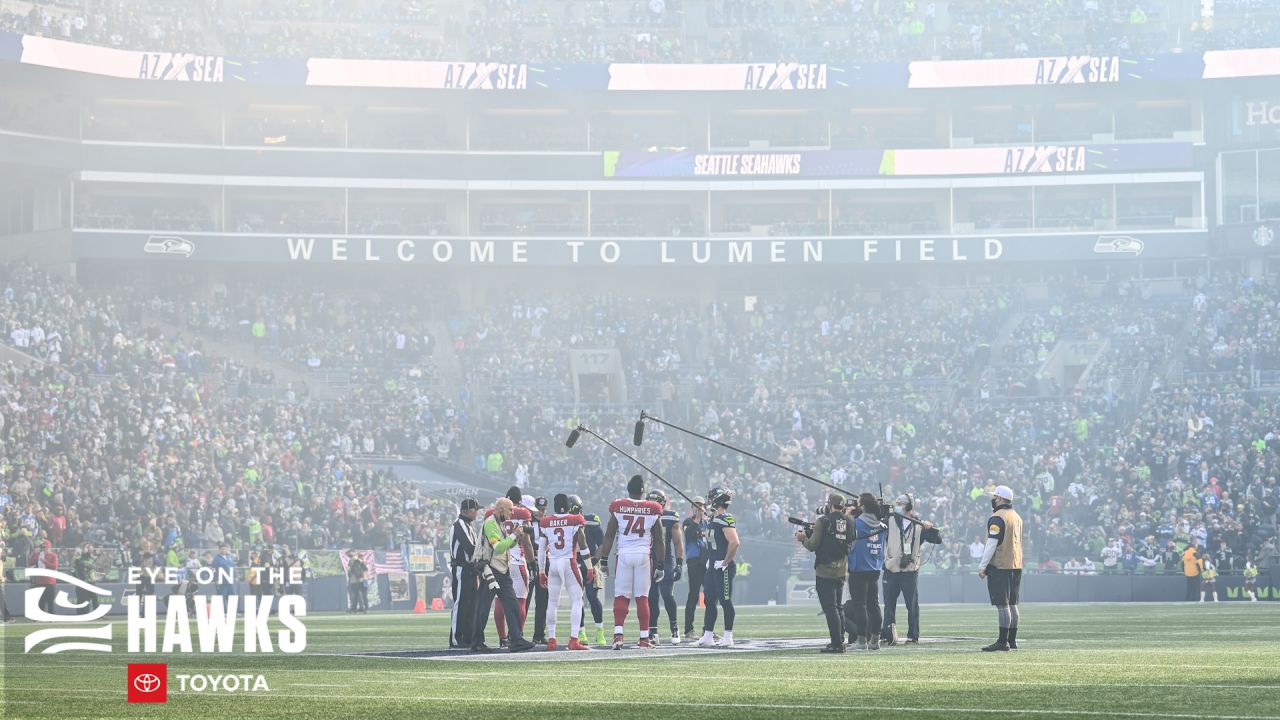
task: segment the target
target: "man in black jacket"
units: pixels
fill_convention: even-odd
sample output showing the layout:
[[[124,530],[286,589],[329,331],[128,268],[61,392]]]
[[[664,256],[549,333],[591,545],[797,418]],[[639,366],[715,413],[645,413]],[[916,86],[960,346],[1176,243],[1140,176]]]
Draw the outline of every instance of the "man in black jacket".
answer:
[[[472,629],[478,577],[471,563],[471,559],[475,546],[475,534],[474,523],[480,504],[473,498],[466,498],[461,503],[458,517],[453,525],[451,544],[451,556],[453,601],[449,648],[468,648],[472,642]]]
[[[94,555],[91,543],[84,543],[79,554],[73,562],[73,576],[89,583],[93,582]],[[96,593],[77,586],[77,603],[83,605],[88,604],[88,612],[92,612],[98,608],[99,599]]]
[[[357,552],[353,549],[348,551],[349,558],[347,567],[349,600],[348,613],[367,613],[368,607],[368,591],[367,578],[368,568]]]

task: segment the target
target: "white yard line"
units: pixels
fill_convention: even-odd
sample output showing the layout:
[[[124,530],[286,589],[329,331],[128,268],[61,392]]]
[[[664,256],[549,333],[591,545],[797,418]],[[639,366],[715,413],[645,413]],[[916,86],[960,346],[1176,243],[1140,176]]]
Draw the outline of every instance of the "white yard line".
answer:
[[[1188,720],[1280,720],[1280,716],[1266,715],[1223,715],[1196,713],[1173,713],[1101,710],[1059,710],[1035,708],[890,706],[859,705],[856,709],[861,711],[888,712],[976,713],[1014,715],[1158,718],[1170,718]],[[467,702],[473,700],[473,696],[357,694],[350,693],[338,695],[264,692],[258,694],[259,699],[366,700],[389,700],[421,702]],[[561,698],[534,697],[520,700],[526,705],[578,706],[611,705],[688,708],[688,702],[678,702],[634,699],[620,700],[591,700],[586,702],[579,696]],[[717,708],[754,710],[809,711],[848,715],[851,707],[809,704],[716,702]],[[124,693],[87,690],[60,689],[59,694],[118,697]],[[198,693],[170,692],[174,695],[202,695]]]

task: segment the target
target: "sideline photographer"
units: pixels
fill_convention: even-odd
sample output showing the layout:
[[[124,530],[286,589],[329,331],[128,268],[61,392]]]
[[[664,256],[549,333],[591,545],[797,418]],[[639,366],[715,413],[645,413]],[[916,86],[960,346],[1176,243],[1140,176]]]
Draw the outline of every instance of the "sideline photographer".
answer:
[[[942,544],[941,532],[926,520],[918,525],[906,518],[917,518],[914,508],[914,498],[908,492],[896,497],[894,512],[887,535],[883,580],[884,609],[881,642],[890,645],[896,645],[898,641],[896,622],[896,606],[899,595],[902,594],[908,617],[907,644],[917,644],[920,636],[920,618],[918,592],[918,577],[921,564],[921,544],[925,542],[932,544]]]
[[[474,618],[472,641],[470,648],[473,652],[491,652],[484,642],[484,629],[487,625],[489,612],[495,598],[501,600],[509,634],[509,647],[511,652],[524,652],[536,646],[523,637],[517,604],[512,582],[512,549],[519,540],[520,528],[508,535],[503,526],[513,515],[514,505],[508,497],[501,497],[495,502],[493,515],[483,522],[481,540],[476,543],[476,550],[473,556],[473,564],[480,577],[479,589]]]
[[[796,531],[795,538],[808,550],[815,553],[816,590],[828,625],[831,642],[819,651],[823,653],[845,653],[842,601],[843,587],[848,574],[848,559],[853,540],[853,520],[844,513],[845,497],[839,493],[831,493],[825,511],[813,524],[791,519],[792,524],[801,524],[803,529]]]
[[[848,556],[850,598],[845,605],[846,619],[857,636],[853,650],[880,650],[879,631],[882,622],[879,600],[879,578],[884,560],[884,544],[887,528],[883,521],[889,511],[872,493],[861,493],[857,509],[861,511],[854,522],[855,538]]]

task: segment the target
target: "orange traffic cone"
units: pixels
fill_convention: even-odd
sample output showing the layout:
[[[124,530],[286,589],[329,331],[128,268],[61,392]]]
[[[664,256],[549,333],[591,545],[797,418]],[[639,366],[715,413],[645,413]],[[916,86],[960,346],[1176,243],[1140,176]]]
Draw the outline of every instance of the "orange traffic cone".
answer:
[[[436,611],[440,611],[444,609],[443,598],[437,597],[432,599],[431,610]]]
[[[416,602],[413,611],[416,615],[417,614],[425,613],[426,609],[424,600],[420,597]]]

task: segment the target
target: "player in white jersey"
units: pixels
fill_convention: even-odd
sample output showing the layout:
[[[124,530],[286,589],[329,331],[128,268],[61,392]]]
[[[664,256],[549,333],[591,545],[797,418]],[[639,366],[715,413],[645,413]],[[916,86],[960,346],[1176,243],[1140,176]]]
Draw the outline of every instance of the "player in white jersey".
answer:
[[[568,645],[569,650],[591,650],[579,641],[583,605],[584,579],[579,572],[578,559],[579,554],[589,557],[584,529],[586,520],[579,514],[569,512],[569,500],[566,494],[557,494],[553,499],[554,514],[544,515],[539,521],[539,538],[538,549],[540,586],[547,589],[547,644],[549,650],[557,650],[556,626],[557,610],[562,588],[568,591],[571,604],[571,638]],[[594,565],[588,565],[586,582],[594,581]]]
[[[658,503],[641,499],[645,490],[645,482],[639,474],[630,479],[627,487],[629,498],[614,500],[609,509],[610,517],[604,541],[600,549],[600,567],[607,571],[609,553],[616,539],[618,552],[614,578],[614,609],[615,629],[613,646],[616,651],[623,648],[623,628],[629,609],[631,598],[635,599],[640,627],[639,647],[645,648],[653,647],[649,638],[649,594],[651,582],[662,579],[662,569],[659,563],[656,578],[652,556],[664,557],[661,533],[654,533],[663,511]]]

